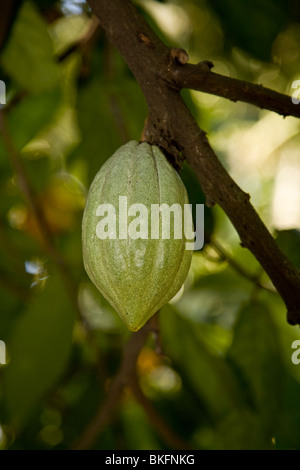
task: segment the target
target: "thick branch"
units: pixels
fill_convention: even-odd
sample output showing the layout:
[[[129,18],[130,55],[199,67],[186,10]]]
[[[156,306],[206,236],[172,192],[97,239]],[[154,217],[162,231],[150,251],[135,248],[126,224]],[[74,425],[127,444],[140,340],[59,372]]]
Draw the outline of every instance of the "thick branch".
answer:
[[[287,306],[288,312],[288,320],[292,323],[300,323],[300,273],[287,259],[279,249],[275,241],[249,202],[250,197],[239,188],[221,164],[210,146],[205,134],[199,127],[184,103],[177,88],[170,86],[166,77],[177,59],[155,35],[133,6],[129,0],[88,0],[91,6],[112,43],[117,47],[138,81],[143,91],[149,107],[149,116],[143,134],[145,140],[161,147],[167,156],[172,156],[178,165],[181,151],[197,175],[207,200],[217,202],[227,214],[240,236],[243,245],[251,251],[265,270]]]
[[[179,88],[187,88],[219,96],[234,101],[242,101],[256,106],[260,108],[270,110],[284,116],[292,116],[300,118],[300,106],[293,103],[291,97],[266,88],[261,85],[251,83],[237,79],[228,77],[215,73],[210,70],[212,63],[203,62],[197,65],[191,64],[182,65],[177,63],[169,70],[167,78],[170,82]]]

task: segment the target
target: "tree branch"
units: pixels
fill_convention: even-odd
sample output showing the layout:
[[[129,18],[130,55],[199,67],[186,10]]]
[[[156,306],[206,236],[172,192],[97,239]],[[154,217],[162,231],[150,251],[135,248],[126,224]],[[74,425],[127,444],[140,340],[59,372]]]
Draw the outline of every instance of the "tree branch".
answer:
[[[82,450],[91,448],[95,443],[98,437],[112,418],[116,410],[117,405],[122,395],[125,386],[136,385],[134,380],[132,378],[136,376],[136,365],[139,354],[150,332],[156,332],[157,326],[156,316],[154,316],[136,333],[132,334],[124,350],[121,365],[117,374],[111,382],[106,398],[101,404],[93,419],[88,425],[81,436],[77,439],[72,448],[75,450]]]
[[[156,410],[152,404],[144,394],[141,388],[136,374],[133,374],[130,381],[130,386],[133,393],[137,401],[143,408],[148,417],[149,421],[157,432],[168,446],[174,450],[191,450],[190,446],[178,436],[175,433],[169,426],[162,418]]]
[[[288,311],[288,321],[293,324],[300,323],[300,273],[284,255],[250,203],[250,196],[241,190],[224,168],[210,146],[205,134],[199,127],[184,103],[177,88],[171,85],[166,78],[178,61],[176,57],[157,37],[129,0],[88,0],[92,9],[97,16],[109,39],[119,50],[141,87],[148,104],[149,114],[143,135],[148,142],[160,146],[175,166],[180,166],[182,153],[197,175],[207,200],[216,202],[221,206],[233,224],[240,236],[242,244],[250,250],[266,271],[285,303]]]
[[[85,450],[91,448],[95,443],[98,437],[112,418],[116,410],[117,405],[122,395],[124,387],[128,381],[128,373],[131,374],[131,368],[135,368],[138,355],[148,335],[147,323],[143,328],[136,333],[133,333],[124,350],[122,363],[118,372],[111,383],[105,399],[101,404],[98,410],[92,420],[88,425],[81,436],[77,439],[72,447],[73,450]]]
[[[240,101],[254,105],[262,109],[273,111],[285,117],[289,115],[300,118],[300,106],[294,104],[290,96],[285,95],[264,87],[258,84],[254,84],[237,79],[224,76],[211,71],[212,63],[205,61],[197,65],[193,64],[180,65],[177,60],[169,70],[166,79],[179,89],[183,88],[187,88],[219,96],[234,101]]]
[[[85,450],[90,448],[95,444],[97,439],[106,426],[112,419],[122,395],[125,386],[129,386],[138,403],[142,406],[150,422],[157,432],[168,446],[173,449],[180,449],[185,450],[190,448],[168,425],[160,416],[144,394],[140,386],[136,372],[136,365],[139,354],[146,341],[149,334],[153,332],[156,337],[158,332],[157,315],[155,315],[136,333],[132,334],[124,350],[121,365],[117,374],[111,382],[106,398],[101,404],[96,414],[83,433],[74,444],[72,450]]]

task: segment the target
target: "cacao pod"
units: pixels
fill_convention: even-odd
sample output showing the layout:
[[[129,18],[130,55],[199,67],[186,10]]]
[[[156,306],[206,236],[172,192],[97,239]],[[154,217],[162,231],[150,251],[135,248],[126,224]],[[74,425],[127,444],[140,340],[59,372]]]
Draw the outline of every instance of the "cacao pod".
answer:
[[[130,141],[117,150],[103,165],[93,180],[87,198],[82,224],[83,259],[85,268],[91,280],[118,313],[130,330],[135,331],[139,330],[153,314],[174,297],[186,279],[190,265],[193,251],[186,249],[186,241],[193,239],[193,224],[191,216],[188,218],[186,230],[182,229],[182,237],[177,239],[174,235],[175,217],[170,216],[170,238],[162,237],[162,214],[159,210],[158,222],[160,226],[154,224],[154,233],[150,230],[152,204],[172,206],[174,203],[181,206],[183,220],[184,204],[188,204],[187,192],[178,174],[165,158],[160,149],[145,142]],[[126,196],[128,209],[133,204],[143,204],[149,214],[146,224],[138,217],[132,221],[133,213],[128,210],[128,215],[114,235],[112,222],[120,222],[120,216],[125,217],[125,211],[120,204],[119,196]],[[105,236],[99,236],[100,226],[106,220],[99,218],[108,207],[116,208],[106,225],[107,229]],[[136,233],[131,229],[139,227],[143,229],[148,238],[129,234]],[[100,205],[104,208],[102,212],[98,209]],[[110,203],[112,206],[102,206]]]

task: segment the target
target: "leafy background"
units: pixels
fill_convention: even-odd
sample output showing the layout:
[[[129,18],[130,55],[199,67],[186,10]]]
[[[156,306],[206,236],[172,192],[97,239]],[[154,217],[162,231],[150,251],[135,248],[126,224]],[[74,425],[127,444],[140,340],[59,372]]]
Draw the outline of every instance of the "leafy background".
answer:
[[[7,346],[7,364],[0,366],[0,444],[2,449],[68,449],[83,431],[102,402],[111,379],[117,370],[129,333],[111,307],[92,285],[83,269],[81,249],[81,219],[88,187],[100,166],[121,144],[131,139],[139,140],[147,113],[146,105],[140,89],[118,53],[108,42],[100,29],[83,48],[77,43],[88,31],[92,22],[87,5],[80,1],[19,1],[19,8],[1,53],[0,72],[7,88],[6,123],[0,134],[0,338]],[[138,357],[138,375],[143,392],[170,427],[193,449],[300,449],[300,366],[291,362],[292,342],[300,337],[299,328],[287,325],[284,305],[252,255],[240,247],[237,235],[221,210],[216,206],[205,213],[206,244],[203,250],[194,254],[192,266],[183,290],[160,312],[160,326],[163,355],[156,355],[151,337]],[[192,62],[208,59],[213,61],[217,72],[264,85],[290,95],[293,80],[299,79],[300,41],[300,17],[297,0],[213,1],[196,0],[172,1],[138,0],[138,6],[158,35],[168,44],[187,48]],[[185,90],[181,93],[201,127],[205,129],[222,162],[243,189],[251,194],[254,205],[292,261],[300,268],[300,201],[299,122],[240,103],[232,103],[218,97]],[[94,447],[98,449],[168,449],[167,445],[150,423],[144,410],[128,390],[120,402],[113,420],[100,435]],[[190,169],[186,165],[181,174],[193,203],[203,203],[203,194]]]

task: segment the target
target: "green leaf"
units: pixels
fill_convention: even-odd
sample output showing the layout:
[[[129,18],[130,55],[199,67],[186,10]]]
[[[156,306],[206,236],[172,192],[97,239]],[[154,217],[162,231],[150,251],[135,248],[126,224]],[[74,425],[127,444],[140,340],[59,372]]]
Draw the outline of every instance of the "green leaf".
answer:
[[[271,448],[271,438],[267,443],[261,424],[259,416],[246,409],[239,411],[233,409],[231,413],[225,417],[225,419],[221,421],[217,429],[216,440],[218,449],[227,450],[265,450]]]
[[[1,284],[0,287],[1,311],[0,316],[0,340],[1,340],[6,342],[9,335],[13,326],[15,319],[19,317],[20,311],[20,303],[21,303],[16,294],[2,287],[6,287]],[[11,282],[8,278],[6,282]],[[1,251],[1,257],[3,254]],[[3,275],[1,272],[1,276]]]
[[[17,19],[14,24],[10,39],[3,52],[1,62],[4,69],[20,86],[26,90],[34,93],[38,93],[51,88],[59,81],[59,68],[54,59],[53,54],[53,44],[50,36],[47,30],[47,25],[39,13],[36,7],[30,2],[24,2],[19,12]]]
[[[201,326],[193,324],[184,320],[177,315],[175,309],[170,306],[163,308],[160,317],[161,335],[165,353],[170,357],[179,371],[184,381],[188,381],[202,402],[205,409],[211,417],[212,421],[216,422],[226,415],[232,410],[242,405],[240,398],[239,385],[234,373],[221,355],[212,354],[204,345],[201,340],[201,335],[196,335]]]
[[[88,164],[88,183],[92,180],[103,163],[123,144],[131,140],[139,140],[141,135],[147,113],[146,102],[139,86],[129,73],[118,53],[112,51],[110,56],[110,51],[99,44],[93,54],[90,66],[90,74],[88,79],[81,77],[78,90],[77,103],[78,126],[82,136],[82,140],[72,155],[73,159],[84,159]],[[108,65],[107,55],[110,57]]]
[[[121,421],[123,429],[124,437],[126,444],[126,448],[129,449],[133,448],[137,450],[160,450],[162,445],[154,432],[152,427],[149,423],[149,419],[141,407],[134,401],[129,398],[125,404],[121,411]]]
[[[72,157],[78,157],[85,160],[89,163],[89,180],[91,181],[101,166],[114,152],[122,143],[121,139],[117,132],[111,111],[107,89],[104,83],[97,77],[80,87],[78,94],[77,110],[78,114],[78,123],[83,139],[75,151]]]
[[[5,369],[4,382],[5,401],[11,423],[18,427],[24,425],[33,410],[43,396],[57,381],[61,376],[67,364],[70,352],[73,326],[74,322],[74,313],[65,292],[60,278],[50,276],[45,289],[32,301],[27,310],[17,322],[7,346],[11,360]]]
[[[8,125],[10,137],[16,150],[19,151],[34,137],[52,119],[61,99],[61,91],[58,87],[48,91],[46,91],[40,94],[30,95],[25,98],[15,107],[11,111],[8,117]],[[7,158],[1,135],[0,136],[0,165],[3,165]]]
[[[32,95],[23,100],[9,115],[9,124],[11,128],[12,136],[17,149],[21,149],[26,144],[47,124],[48,124],[53,117],[54,113],[57,109],[61,99],[61,91],[59,88],[55,88],[37,95]]]
[[[300,384],[295,379],[290,376],[288,376],[285,382],[284,393],[284,402],[279,415],[278,425],[275,434],[276,447],[279,449],[300,449],[300,429],[299,425],[300,419],[300,409],[298,405],[300,393]]]
[[[286,230],[278,231],[276,240],[282,250],[294,265],[300,270],[300,230],[292,229],[290,230]]]
[[[118,81],[109,86],[107,92],[109,96],[111,113],[114,119],[114,124],[124,141],[133,140],[139,140],[144,126],[144,122],[147,115],[147,108],[145,99],[140,87],[135,80],[128,76],[120,76]]]
[[[260,426],[264,433],[266,442],[270,441],[273,434],[282,397],[282,377],[283,373],[281,352],[277,330],[271,315],[264,305],[260,303],[254,303],[247,306],[240,311],[234,330],[234,336],[232,345],[228,352],[228,361],[236,371],[245,392],[248,403],[253,412],[260,420]]]
[[[276,37],[284,26],[286,19],[288,8],[287,3],[282,0],[253,0],[249,3],[242,0],[229,0],[225,2],[221,0],[216,0],[210,4],[218,15],[221,21],[224,31],[227,43],[232,47],[240,47],[257,58],[264,61],[268,61],[271,55],[273,42]]]
[[[227,330],[232,327],[241,305],[248,299],[253,287],[252,283],[237,273],[229,266],[219,272],[213,272],[205,271],[201,272],[194,283],[193,288],[180,298],[175,307],[185,316],[197,323],[214,325],[219,325],[223,327]],[[194,262],[197,262],[196,256],[200,258],[204,255],[200,254],[194,255]],[[198,261],[199,264],[205,261],[205,256]]]

